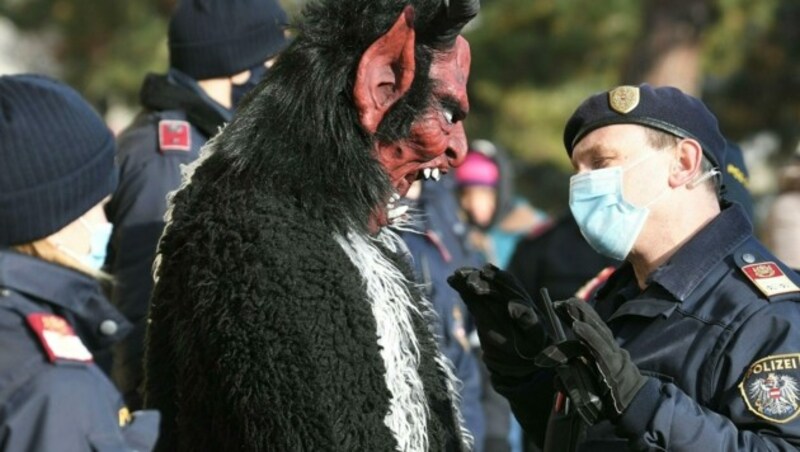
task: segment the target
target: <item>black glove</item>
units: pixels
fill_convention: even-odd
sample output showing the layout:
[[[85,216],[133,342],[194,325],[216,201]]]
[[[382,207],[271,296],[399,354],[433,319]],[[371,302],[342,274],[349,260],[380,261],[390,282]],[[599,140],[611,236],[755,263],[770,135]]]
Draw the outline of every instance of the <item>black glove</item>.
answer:
[[[577,298],[572,298],[568,300],[556,302],[555,309],[560,316],[571,323],[571,329],[575,336],[586,348],[590,354],[589,359],[593,360],[599,371],[596,375],[601,383],[609,389],[601,394],[604,406],[613,411],[608,414],[615,417],[623,413],[638,392],[645,384],[647,380],[632,361],[628,352],[620,347],[615,341],[612,332],[589,304]]]
[[[597,368],[594,364],[590,354],[586,346],[578,340],[570,340],[546,347],[536,358],[535,363],[542,368],[554,368],[557,375],[556,383],[560,391],[566,394],[572,404],[571,410],[575,410],[588,425],[593,425],[602,417],[603,411],[602,393],[608,391],[605,385],[601,384]]]
[[[458,270],[448,278],[449,285],[458,291],[473,316],[481,343],[484,361],[491,372],[499,375],[511,377],[521,377],[529,375],[539,369],[534,363],[535,358],[545,345],[546,335],[537,315],[532,300],[512,275],[488,264],[480,270],[467,267]]]

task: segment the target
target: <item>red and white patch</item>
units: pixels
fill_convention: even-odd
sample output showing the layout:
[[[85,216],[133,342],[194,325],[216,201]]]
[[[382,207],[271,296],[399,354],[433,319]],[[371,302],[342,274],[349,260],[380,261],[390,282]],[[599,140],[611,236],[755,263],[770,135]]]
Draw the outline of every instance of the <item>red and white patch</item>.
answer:
[[[59,316],[46,313],[35,313],[27,316],[26,318],[29,325],[34,331],[40,340],[51,362],[55,362],[59,359],[86,362],[92,362],[93,356],[80,339],[66,320]]]
[[[762,262],[745,266],[741,268],[745,275],[755,284],[758,289],[768,297],[787,293],[800,292],[800,288],[792,282],[774,262]]]
[[[159,139],[159,149],[162,151],[191,151],[191,127],[188,121],[180,120],[161,120],[158,125]]]

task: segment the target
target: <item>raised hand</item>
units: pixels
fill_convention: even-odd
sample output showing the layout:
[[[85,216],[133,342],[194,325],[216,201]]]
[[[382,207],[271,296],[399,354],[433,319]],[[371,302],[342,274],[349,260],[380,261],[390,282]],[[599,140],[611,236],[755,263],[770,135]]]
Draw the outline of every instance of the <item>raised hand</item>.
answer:
[[[490,371],[499,375],[517,377],[529,375],[539,369],[534,362],[535,357],[539,354],[546,344],[546,334],[530,297],[512,275],[489,264],[480,269],[466,267],[458,270],[448,278],[448,282],[461,296],[474,318],[484,355],[484,360]]]

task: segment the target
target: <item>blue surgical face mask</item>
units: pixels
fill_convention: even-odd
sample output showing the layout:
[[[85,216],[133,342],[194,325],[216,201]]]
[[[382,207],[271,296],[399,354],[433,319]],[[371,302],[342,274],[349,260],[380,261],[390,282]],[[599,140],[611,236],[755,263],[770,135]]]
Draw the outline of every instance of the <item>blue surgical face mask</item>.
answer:
[[[114,226],[110,223],[105,223],[93,225],[81,217],[78,222],[90,232],[90,249],[88,254],[79,254],[63,245],[57,245],[60,250],[84,265],[95,270],[100,270],[103,266],[106,259],[107,248]]]
[[[106,259],[107,249],[113,230],[113,225],[109,222],[92,225],[88,224],[85,220],[81,219],[82,224],[90,231],[90,252],[81,260],[84,264],[96,270],[100,270],[103,266]]]
[[[623,173],[651,157],[654,153],[639,160],[626,168],[619,166],[595,170],[573,176],[570,180],[570,209],[584,237],[594,250],[608,257],[618,260],[624,260],[630,252],[643,227],[650,212],[649,207],[667,193],[666,189],[643,207],[636,206],[625,200],[623,194]]]
[[[236,109],[245,95],[257,86],[259,82],[266,76],[267,69],[263,63],[262,63],[249,68],[250,74],[248,80],[241,84],[232,84],[231,91],[231,104],[233,109]]]

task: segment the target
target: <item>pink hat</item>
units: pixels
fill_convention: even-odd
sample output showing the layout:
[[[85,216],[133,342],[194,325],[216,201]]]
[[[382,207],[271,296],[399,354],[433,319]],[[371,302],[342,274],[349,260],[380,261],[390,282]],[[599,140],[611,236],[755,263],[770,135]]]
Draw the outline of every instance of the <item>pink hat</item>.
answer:
[[[463,164],[455,170],[455,177],[456,181],[459,186],[478,185],[496,187],[499,181],[499,168],[495,161],[481,153],[474,151],[470,151],[467,156]]]

